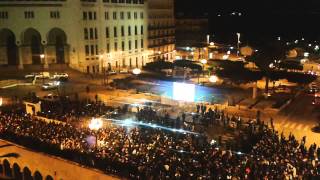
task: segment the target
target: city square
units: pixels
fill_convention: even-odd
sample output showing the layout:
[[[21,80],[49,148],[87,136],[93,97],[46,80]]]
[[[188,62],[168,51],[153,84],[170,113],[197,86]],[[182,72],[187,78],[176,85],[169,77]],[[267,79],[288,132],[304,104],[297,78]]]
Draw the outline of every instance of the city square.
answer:
[[[243,10],[241,4],[234,4],[239,10],[228,10],[222,6],[214,8],[197,5],[199,10],[190,10],[192,4],[169,0],[114,0],[10,1],[2,0],[0,4],[0,179],[193,179],[320,179],[320,173],[320,95],[320,57],[318,32],[282,29],[266,31],[264,38],[246,29],[246,25],[237,27],[234,23],[239,20],[248,20],[261,14],[248,10]],[[286,11],[273,12],[282,18],[287,17]],[[296,17],[306,18],[305,11]],[[275,10],[271,2],[266,9]],[[276,25],[276,21],[268,22],[272,15],[265,22]],[[217,28],[214,22],[223,24]],[[225,25],[221,21],[231,21]]]

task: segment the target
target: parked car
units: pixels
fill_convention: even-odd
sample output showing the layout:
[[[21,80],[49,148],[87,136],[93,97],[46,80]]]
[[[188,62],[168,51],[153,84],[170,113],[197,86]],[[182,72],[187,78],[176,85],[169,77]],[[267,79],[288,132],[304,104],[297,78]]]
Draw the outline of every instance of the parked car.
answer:
[[[109,75],[112,75],[117,74],[115,70],[109,70],[111,71],[107,71],[108,76]]]
[[[127,69],[123,69],[121,70],[120,71],[121,74],[129,73],[129,70]]]
[[[67,73],[56,73],[52,76],[50,77],[53,79],[66,78],[68,78],[69,77]]]
[[[308,90],[308,93],[312,93],[311,94],[319,92],[319,88],[315,85],[311,85]]]
[[[38,78],[43,79],[50,78],[50,73],[48,72],[41,72],[37,75],[35,76]]]
[[[27,74],[23,77],[28,78],[33,78],[37,75],[39,75],[39,73],[33,73],[35,72]]]
[[[53,81],[55,82],[51,82],[43,84],[42,87],[43,90],[48,90],[57,89],[59,87],[60,83],[59,81]]]

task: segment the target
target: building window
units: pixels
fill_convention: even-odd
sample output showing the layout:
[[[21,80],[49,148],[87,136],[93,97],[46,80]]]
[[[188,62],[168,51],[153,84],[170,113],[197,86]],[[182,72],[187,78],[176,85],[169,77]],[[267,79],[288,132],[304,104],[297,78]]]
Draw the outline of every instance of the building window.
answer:
[[[131,19],[131,12],[127,12],[127,15],[128,19]]]
[[[144,48],[144,41],[145,40],[141,39],[141,48]]]
[[[106,11],[105,14],[105,20],[109,20],[109,12]]]
[[[95,45],[95,54],[98,55],[98,45]]]
[[[117,18],[117,12],[113,12],[113,19],[116,20]]]
[[[138,30],[136,25],[135,28],[135,35],[138,35]]]
[[[8,19],[8,12],[6,11],[0,11],[0,19]]]
[[[59,19],[60,17],[60,12],[58,11],[51,11],[50,14],[50,18],[55,19]]]
[[[95,51],[94,50],[94,45],[91,45],[91,56],[93,56]]]
[[[109,29],[110,28],[106,27],[106,38],[109,38]]]
[[[117,37],[117,27],[114,27],[114,37]]]
[[[128,26],[128,36],[131,36],[131,26]]]
[[[138,57],[136,57],[136,67],[138,68],[139,67],[138,62]]]
[[[84,28],[84,39],[87,40],[88,38],[88,29],[86,28]]]
[[[126,42],[122,41],[122,46],[121,47],[122,51],[125,51],[125,43]]]
[[[132,59],[130,57],[129,61],[129,65],[131,69],[132,67]]]
[[[141,65],[144,66],[144,56],[143,57],[142,55],[141,60],[142,58]]]
[[[93,18],[92,12],[88,12],[88,19],[90,20],[94,19]]]
[[[144,33],[144,28],[142,24],[140,31],[141,31],[140,34],[143,35]]]
[[[122,67],[125,68],[126,67],[125,58],[123,58],[122,61]]]
[[[96,17],[96,12],[93,12],[93,19],[96,20],[97,16]]]
[[[114,50],[117,51],[118,49],[118,45],[116,41],[114,44]]]
[[[85,55],[88,56],[89,56],[89,45],[85,45]]]
[[[87,20],[87,15],[88,17],[87,13],[88,12],[83,12],[83,20]]]
[[[131,49],[131,40],[128,41],[128,47],[130,51]]]
[[[135,40],[135,49],[139,48],[138,47],[138,42],[139,41]]]
[[[120,19],[123,20],[124,18],[124,12],[120,12]]]
[[[25,11],[24,14],[25,15],[25,19],[33,19],[34,17],[34,12],[32,11]]]
[[[121,26],[121,35],[122,37],[125,36],[124,30],[124,26]]]
[[[91,39],[93,39],[94,35],[93,28],[90,28],[90,34],[89,32],[90,38]]]
[[[107,53],[111,52],[110,51],[110,45],[111,44],[107,43]]]
[[[140,18],[143,19],[144,17],[144,16],[143,12],[140,12]]]
[[[134,19],[137,19],[137,12],[134,12]]]
[[[95,35],[95,39],[98,39],[98,35],[97,28],[94,29],[95,33],[94,32]]]

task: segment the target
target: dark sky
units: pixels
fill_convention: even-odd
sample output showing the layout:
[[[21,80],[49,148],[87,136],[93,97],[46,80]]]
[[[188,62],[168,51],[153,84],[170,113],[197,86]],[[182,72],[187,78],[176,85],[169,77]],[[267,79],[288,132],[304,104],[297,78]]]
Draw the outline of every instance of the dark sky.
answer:
[[[210,26],[209,30],[211,34],[215,34],[217,39],[228,40],[228,37],[240,31],[247,40],[245,41],[250,41],[261,38],[273,38],[278,35],[290,39],[305,37],[313,40],[315,38],[320,39],[320,0],[255,0],[204,0],[176,0],[176,12],[183,12],[191,14],[201,14],[207,12],[209,18]],[[241,16],[230,14],[233,12],[241,13]]]

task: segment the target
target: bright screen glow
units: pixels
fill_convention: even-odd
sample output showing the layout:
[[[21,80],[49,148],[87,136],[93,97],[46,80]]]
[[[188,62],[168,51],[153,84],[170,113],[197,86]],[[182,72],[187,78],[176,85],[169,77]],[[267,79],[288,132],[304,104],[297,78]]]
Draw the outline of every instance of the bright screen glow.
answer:
[[[190,84],[174,82],[173,85],[173,98],[174,100],[178,100],[190,102],[194,102],[195,96],[195,86],[194,84]]]

